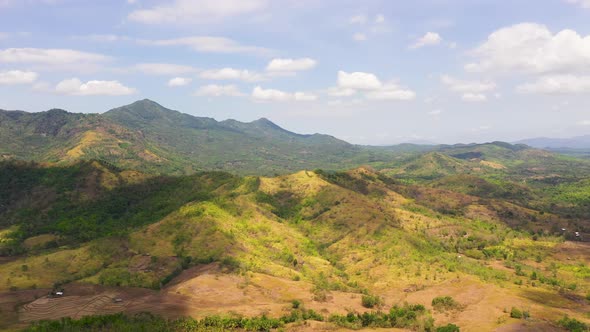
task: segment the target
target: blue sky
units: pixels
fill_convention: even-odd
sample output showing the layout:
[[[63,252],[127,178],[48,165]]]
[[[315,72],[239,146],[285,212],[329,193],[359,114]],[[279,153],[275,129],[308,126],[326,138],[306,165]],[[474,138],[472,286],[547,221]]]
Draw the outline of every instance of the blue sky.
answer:
[[[324,132],[357,144],[391,144],[407,141],[456,142],[511,141],[534,136],[566,137],[590,133],[590,0],[468,0],[366,1],[256,0],[101,0],[0,0],[0,108],[33,111],[61,108],[74,112],[102,112],[146,97],[170,108],[198,116],[249,121],[265,116],[288,130],[303,133]]]

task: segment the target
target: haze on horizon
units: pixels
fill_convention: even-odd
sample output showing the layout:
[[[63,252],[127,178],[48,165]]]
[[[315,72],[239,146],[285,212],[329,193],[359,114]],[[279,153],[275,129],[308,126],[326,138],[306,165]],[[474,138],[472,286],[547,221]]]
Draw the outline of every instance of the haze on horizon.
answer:
[[[503,2],[488,0],[421,0],[408,3],[403,1],[219,0],[129,0],[125,1],[49,0],[0,0],[0,108],[40,112],[57,107],[73,112],[102,112],[146,97],[167,107],[197,116],[251,121],[263,116],[289,130],[300,133],[326,133],[353,143],[380,145],[411,141],[426,141],[439,143],[509,141],[539,136],[566,137],[590,134],[590,3],[586,0],[562,0]]]

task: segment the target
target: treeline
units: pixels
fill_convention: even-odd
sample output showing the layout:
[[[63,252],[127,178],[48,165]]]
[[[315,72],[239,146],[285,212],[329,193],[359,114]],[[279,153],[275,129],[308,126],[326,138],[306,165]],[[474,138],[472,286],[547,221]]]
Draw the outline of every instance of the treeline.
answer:
[[[122,313],[96,316],[87,316],[79,319],[63,318],[59,320],[35,322],[25,330],[26,332],[121,331],[152,331],[175,332],[212,331],[243,330],[250,331],[269,331],[283,327],[288,324],[311,320],[329,322],[343,328],[358,329],[367,327],[376,328],[407,328],[420,331],[433,331],[458,332],[459,328],[452,324],[436,327],[432,318],[423,305],[417,304],[406,304],[394,307],[388,312],[377,311],[373,312],[357,313],[350,312],[346,315],[334,314],[326,317],[310,309],[305,309],[298,301],[294,301],[290,313],[279,318],[271,318],[264,315],[255,317],[233,317],[211,316],[200,319],[189,318],[168,319],[148,313],[141,313],[133,316],[129,316]]]

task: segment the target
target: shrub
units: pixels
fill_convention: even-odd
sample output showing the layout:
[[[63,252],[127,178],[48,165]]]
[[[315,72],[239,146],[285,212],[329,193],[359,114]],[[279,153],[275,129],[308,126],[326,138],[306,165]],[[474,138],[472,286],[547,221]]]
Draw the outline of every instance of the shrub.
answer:
[[[513,306],[510,313],[510,317],[513,318],[519,319],[523,318],[523,314],[522,311],[514,307]]]
[[[435,297],[432,301],[432,305],[434,309],[439,311],[450,310],[459,307],[459,305],[452,297],[448,296],[438,296],[440,297]]]
[[[573,318],[569,318],[567,315],[557,322],[558,325],[564,328],[569,331],[576,332],[584,332],[589,330],[589,329],[588,325]]]
[[[362,298],[362,306],[366,308],[372,308],[381,304],[381,299],[377,296],[367,295],[363,295]]]
[[[456,325],[452,324],[446,324],[448,325],[438,327],[436,328],[436,332],[460,332],[460,328]]]
[[[292,308],[294,309],[298,309],[301,305],[301,301],[297,300],[294,300],[290,303],[292,303]]]

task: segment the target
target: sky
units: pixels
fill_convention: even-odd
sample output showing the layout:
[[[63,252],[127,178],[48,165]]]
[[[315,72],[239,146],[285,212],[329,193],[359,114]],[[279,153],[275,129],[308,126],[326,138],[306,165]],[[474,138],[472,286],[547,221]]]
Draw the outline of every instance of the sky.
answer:
[[[356,144],[384,145],[405,142],[462,143],[502,140],[511,141],[534,137],[567,137],[590,134],[590,0],[365,0],[361,1],[333,0],[0,0],[0,109],[37,112],[59,107],[72,112],[99,113],[146,98],[181,112],[223,120],[231,118],[247,122],[265,117],[286,129],[300,133],[325,133]]]

